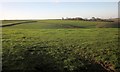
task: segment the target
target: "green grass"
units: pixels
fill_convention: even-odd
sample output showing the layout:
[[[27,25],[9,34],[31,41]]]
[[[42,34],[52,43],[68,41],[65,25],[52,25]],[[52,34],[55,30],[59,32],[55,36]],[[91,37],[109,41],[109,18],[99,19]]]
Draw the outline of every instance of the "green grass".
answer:
[[[101,24],[103,28],[105,24],[106,25],[109,25],[114,23],[112,22],[100,22],[96,21],[98,22],[90,21],[82,21],[68,20],[36,20],[36,22],[28,23],[23,23],[19,25],[9,26],[11,27],[5,27],[8,28],[13,28],[17,29],[15,28],[20,29],[57,29],[72,28],[94,28],[99,27],[99,24],[101,28]],[[4,24],[8,23],[5,21],[3,21],[3,24],[6,23]],[[12,21],[10,22],[12,23],[14,22]],[[9,22],[11,21],[7,21]]]
[[[2,25],[9,25],[7,24],[15,23],[27,21],[28,20],[2,20]]]
[[[3,63],[2,61],[3,67],[3,71],[8,70],[8,71],[17,70],[21,70],[21,72],[35,72],[33,71],[40,72],[68,72],[86,72],[90,71],[95,72],[102,72],[107,70],[110,71],[110,69],[115,70],[118,72],[120,71],[120,60],[119,43],[119,32],[115,22],[101,22],[95,21],[97,22],[91,21],[85,21],[65,20],[35,20],[31,21],[25,20],[4,20],[6,21],[2,21],[3,25],[10,25],[12,26],[7,26],[2,28],[2,45],[3,49],[2,51],[2,55]],[[15,25],[14,26],[15,23],[19,23]],[[27,23],[24,22],[29,22]]]
[[[119,63],[120,60],[118,60],[119,55],[118,42],[118,29],[116,28],[100,28],[80,29],[13,29],[9,29],[3,28],[3,36],[2,41],[3,45],[3,70],[20,70],[27,71],[25,70],[42,71],[50,71],[48,72],[57,71],[64,72],[69,71],[67,72],[73,71],[71,72],[82,71],[87,71],[91,70],[88,68],[95,62],[100,62],[102,61],[103,63],[110,62],[111,65],[112,63],[112,67],[116,68],[116,70],[118,70],[120,66]],[[96,67],[92,67],[93,70]]]

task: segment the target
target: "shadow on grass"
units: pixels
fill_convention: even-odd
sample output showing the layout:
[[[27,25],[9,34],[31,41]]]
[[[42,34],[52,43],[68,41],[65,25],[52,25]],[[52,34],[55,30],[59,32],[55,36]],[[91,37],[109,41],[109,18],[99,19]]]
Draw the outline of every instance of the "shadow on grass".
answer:
[[[39,50],[29,50],[29,49],[23,52],[20,52],[18,56],[14,55],[8,55],[7,59],[6,60],[3,56],[3,68],[2,72],[115,72],[114,69],[110,68],[112,67],[112,65],[107,63],[101,62],[90,61],[83,58],[81,59],[83,60],[77,60],[80,61],[85,65],[80,67],[79,62],[78,63],[78,64],[75,69],[71,70],[68,68],[63,67],[65,66],[65,65],[63,61],[57,61],[60,59],[55,59],[55,58],[48,54],[47,55],[47,51],[45,49]],[[20,56],[23,58],[16,58],[14,57],[19,57]],[[74,64],[74,61],[73,62]]]

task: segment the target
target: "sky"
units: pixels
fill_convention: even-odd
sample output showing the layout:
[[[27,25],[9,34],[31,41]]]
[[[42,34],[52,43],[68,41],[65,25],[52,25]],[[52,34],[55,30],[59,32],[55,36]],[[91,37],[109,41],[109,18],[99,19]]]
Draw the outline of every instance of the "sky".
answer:
[[[32,2],[18,2],[13,0],[13,1],[11,0],[11,2],[2,2],[0,5],[0,19],[10,19],[8,20],[13,19],[61,19],[62,17],[66,18],[67,17],[76,17],[89,18],[93,17],[106,18],[117,18],[118,16],[118,4],[117,0],[115,1],[117,2],[111,0],[111,2],[95,2],[94,0],[90,2],[87,2],[88,1],[86,0],[86,2],[77,2],[79,0],[73,1],[75,2],[70,2],[70,0],[69,1],[69,2],[66,0],[66,2],[63,2],[63,0],[59,1],[61,0],[52,0],[50,3],[50,0],[47,0],[47,2],[36,2],[36,0]]]
[[[0,2],[118,2],[120,0],[0,0]]]

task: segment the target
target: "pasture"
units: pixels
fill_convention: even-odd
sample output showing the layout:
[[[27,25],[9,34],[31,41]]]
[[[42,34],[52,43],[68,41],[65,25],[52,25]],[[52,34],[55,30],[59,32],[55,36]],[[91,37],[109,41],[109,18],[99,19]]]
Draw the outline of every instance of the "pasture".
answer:
[[[104,22],[84,21],[64,20],[34,20],[34,22],[22,23],[18,25],[7,26],[2,28],[2,47],[3,55],[2,53],[3,61],[3,71],[11,71],[18,70],[24,72],[56,72],[54,71],[61,72],[105,72],[110,71],[119,72],[120,70],[120,59],[119,54],[120,56],[119,45],[119,33],[118,28],[114,28],[117,26],[113,26],[114,22]],[[3,25],[10,24],[14,24],[11,22],[3,21]],[[108,28],[103,25],[109,25],[109,28]]]
[[[25,20],[27,21],[19,20],[14,22],[14,20],[10,21],[3,21],[3,26],[12,24],[17,23],[21,23],[18,25],[16,24],[16,25],[5,27],[7,28],[22,29],[57,29],[72,28],[105,28],[103,27],[107,28],[109,27],[110,28],[114,28],[118,27],[118,23],[116,22],[108,22],[94,21],[86,21],[72,20]],[[23,23],[26,22],[28,23]]]

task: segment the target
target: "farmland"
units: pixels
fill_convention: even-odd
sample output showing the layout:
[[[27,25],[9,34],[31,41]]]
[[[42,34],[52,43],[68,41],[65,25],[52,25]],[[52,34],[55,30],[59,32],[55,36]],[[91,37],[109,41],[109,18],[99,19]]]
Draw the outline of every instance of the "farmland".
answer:
[[[3,71],[19,70],[23,72],[41,72],[55,72],[53,71],[62,72],[106,72],[108,71],[113,72],[111,71],[119,72],[120,70],[120,57],[119,59],[120,52],[118,46],[119,48],[119,36],[118,25],[113,22],[104,22],[84,21],[64,20],[36,20],[33,22],[23,23],[19,23],[19,25],[15,24],[17,25],[7,26],[2,28],[2,37],[3,55],[2,53],[3,61]],[[16,22],[23,22],[21,21],[3,21],[3,25],[10,24],[12,24]]]
[[[94,21],[82,21],[76,20],[78,21],[70,20],[32,20],[32,23],[30,20],[22,21],[24,20],[15,21],[15,23],[13,19],[12,21],[3,21],[3,27],[5,25],[17,23],[20,23],[22,24],[11,26],[9,27],[9,26],[5,28],[11,28],[17,29],[15,28],[20,29],[57,29],[72,28],[94,28],[105,27],[108,28],[106,27],[113,28],[118,27],[118,25],[116,22],[114,25],[114,22],[108,22]],[[20,22],[30,22],[28,23],[22,23]]]

